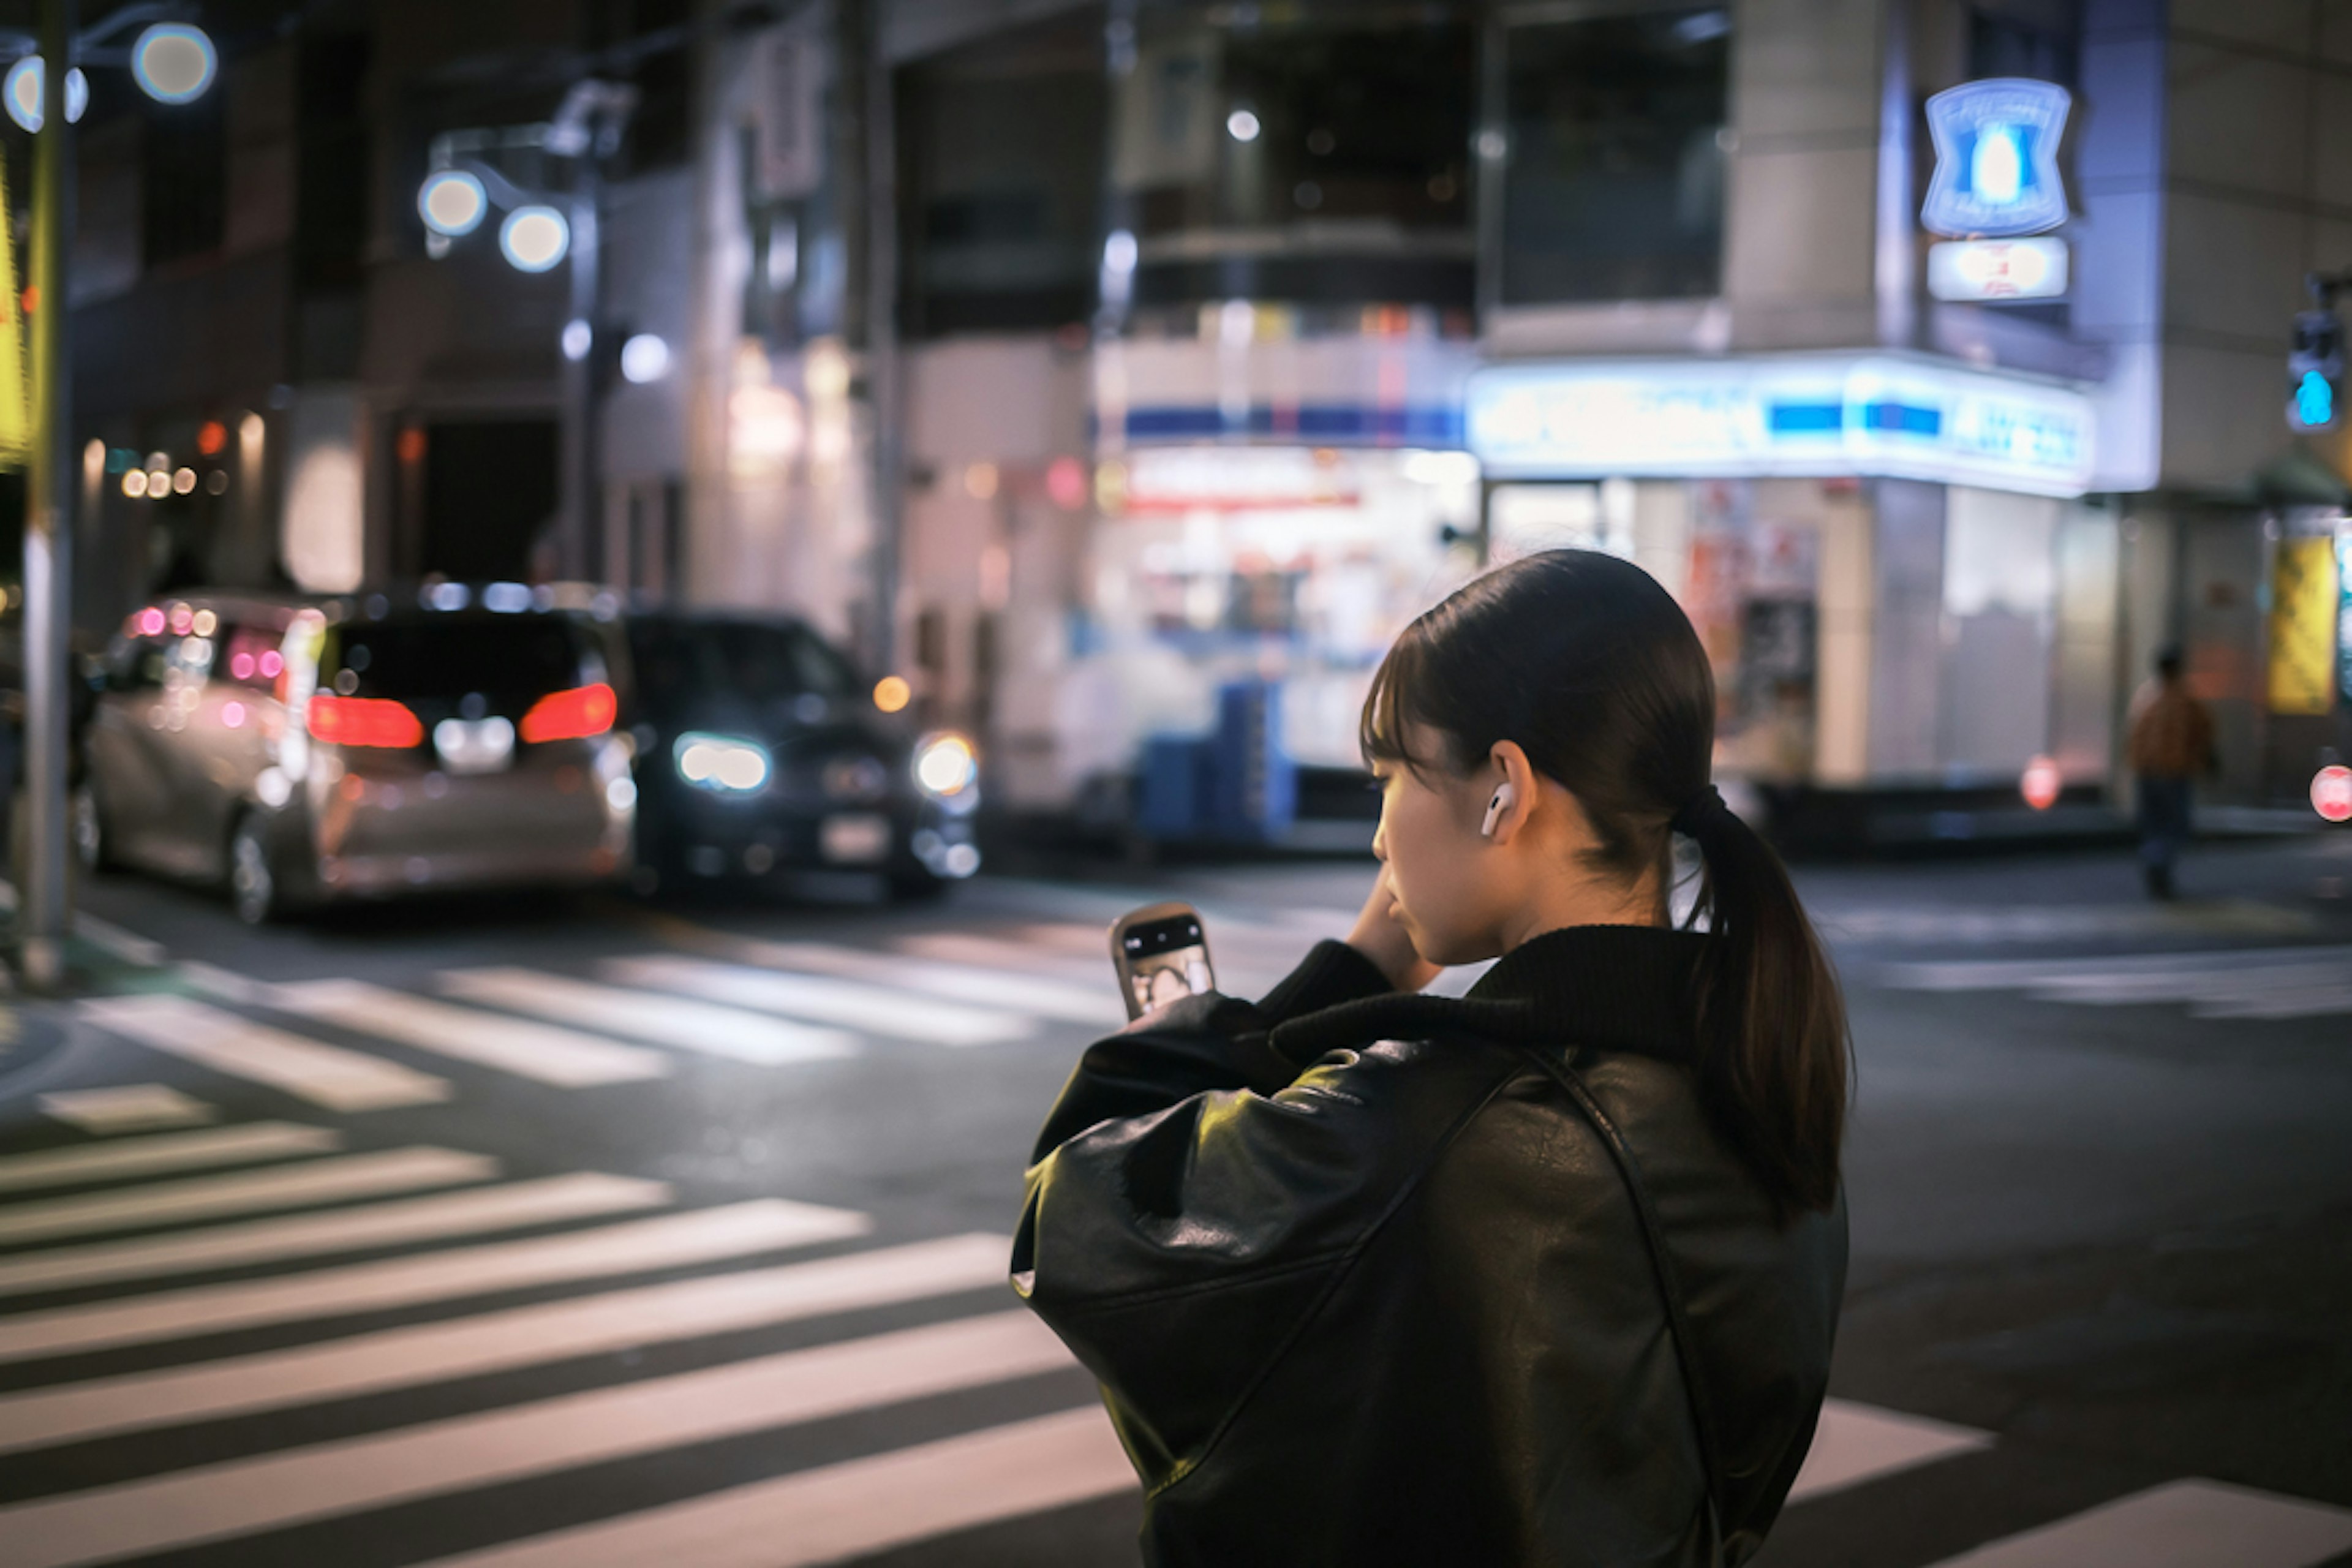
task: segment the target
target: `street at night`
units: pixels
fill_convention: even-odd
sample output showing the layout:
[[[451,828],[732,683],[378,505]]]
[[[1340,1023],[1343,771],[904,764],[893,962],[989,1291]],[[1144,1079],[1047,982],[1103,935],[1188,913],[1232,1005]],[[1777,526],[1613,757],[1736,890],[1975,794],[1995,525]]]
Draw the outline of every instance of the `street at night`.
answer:
[[[775,900],[641,905],[609,898],[368,910],[318,930],[248,931],[205,895],[110,877],[87,889],[85,933],[112,950],[116,994],[65,1009],[69,1043],[6,1080],[0,1331],[1,1532],[11,1563],[677,1563],[1116,1564],[1134,1562],[1137,1491],[1085,1373],[1019,1310],[1003,1279],[1029,1141],[1078,1048],[1118,1020],[1102,931],[1127,907],[1172,893],[1203,910],[1223,985],[1250,994],[1350,917],[1369,860],[988,878],[936,910],[877,908],[855,884]],[[2164,1520],[2102,1521],[2116,1503],[2198,1494],[2227,1503],[2235,1542],[2200,1561],[2252,1565],[2352,1561],[2343,1302],[2352,1285],[2352,837],[2227,843],[2192,860],[2193,897],[2152,907],[2115,853],[1811,871],[1801,878],[1853,998],[1859,1099],[1849,1165],[1856,1250],[1822,1436],[1763,1561],[1772,1564],[2121,1563]]]

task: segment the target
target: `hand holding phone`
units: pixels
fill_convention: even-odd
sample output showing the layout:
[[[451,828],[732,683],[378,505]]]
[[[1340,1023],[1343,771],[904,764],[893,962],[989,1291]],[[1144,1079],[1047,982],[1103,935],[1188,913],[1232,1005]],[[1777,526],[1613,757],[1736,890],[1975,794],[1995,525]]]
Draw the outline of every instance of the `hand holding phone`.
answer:
[[[1188,903],[1167,902],[1140,907],[1114,921],[1109,933],[1111,957],[1130,1021],[1166,1003],[1214,989],[1214,977],[1200,915]]]

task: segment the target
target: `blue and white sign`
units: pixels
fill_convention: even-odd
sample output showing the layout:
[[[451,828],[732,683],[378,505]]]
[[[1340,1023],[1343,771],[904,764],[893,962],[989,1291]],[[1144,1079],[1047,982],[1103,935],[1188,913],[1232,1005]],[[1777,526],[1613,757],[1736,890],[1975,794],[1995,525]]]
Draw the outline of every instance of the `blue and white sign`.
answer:
[[[2059,226],[2069,216],[2056,155],[2072,100],[2063,87],[2027,79],[1991,79],[1967,83],[1930,97],[1925,107],[1937,159],[1920,217],[1928,230],[1955,238],[2009,237],[2036,234]]]
[[[2064,497],[2083,495],[2091,480],[2095,416],[2089,398],[2065,386],[1882,353],[1774,356],[1723,360],[1590,361],[1495,367],[1474,374],[1467,393],[1467,440],[1488,479],[1869,476],[1913,479]]]

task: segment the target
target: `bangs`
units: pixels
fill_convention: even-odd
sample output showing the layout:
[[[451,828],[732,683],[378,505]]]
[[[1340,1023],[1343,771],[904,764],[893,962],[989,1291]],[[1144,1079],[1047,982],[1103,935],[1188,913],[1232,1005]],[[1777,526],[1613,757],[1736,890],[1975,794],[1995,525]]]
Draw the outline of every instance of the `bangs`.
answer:
[[[1412,724],[1423,722],[1421,683],[1426,668],[1426,642],[1423,623],[1416,619],[1397,637],[1373,675],[1360,717],[1359,748],[1367,765],[1383,762],[1401,764],[1418,773],[1438,759],[1415,755],[1409,743],[1406,731]]]

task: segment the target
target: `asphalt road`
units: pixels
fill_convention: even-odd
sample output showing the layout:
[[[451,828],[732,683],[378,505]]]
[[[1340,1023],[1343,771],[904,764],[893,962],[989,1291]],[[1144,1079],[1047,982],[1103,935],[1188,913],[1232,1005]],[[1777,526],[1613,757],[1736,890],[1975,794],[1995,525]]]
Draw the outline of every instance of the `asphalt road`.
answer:
[[[1056,1568],[1133,1563],[1138,1499],[1084,1374],[1012,1302],[1001,1276],[1027,1143],[1078,1048],[1117,1021],[1101,929],[1132,903],[1177,895],[1202,907],[1226,990],[1261,989],[1358,902],[1370,865],[1319,863],[983,878],[940,906],[889,910],[850,883],[746,900],[463,900],[387,908],[304,928],[247,931],[203,893],[110,877],[83,892],[110,994],[59,1013],[17,1009],[21,1042],[62,1028],[63,1049],[0,1057],[0,1560],[9,1563],[619,1565],[761,1568],[817,1562]],[[2292,1568],[2352,1560],[2352,833],[2208,850],[2190,863],[2183,902],[2148,905],[2119,854],[1807,870],[1801,879],[1850,988],[1860,1094],[1847,1167],[1856,1250],[1823,1439],[1763,1563],[1883,1568]]]

